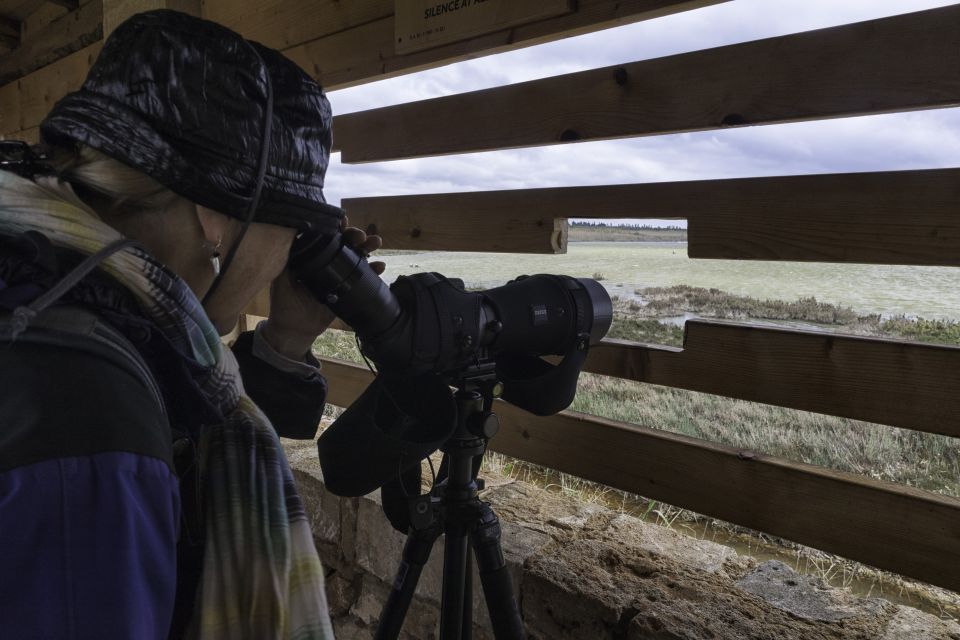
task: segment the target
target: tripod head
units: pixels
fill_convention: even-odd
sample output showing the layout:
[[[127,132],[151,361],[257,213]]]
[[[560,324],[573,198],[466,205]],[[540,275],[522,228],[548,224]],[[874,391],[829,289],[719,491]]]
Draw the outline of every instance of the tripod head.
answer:
[[[453,389],[448,391],[456,408],[456,425],[448,438],[437,447],[445,455],[433,480],[432,492],[420,496],[422,477],[420,464],[412,466],[381,487],[382,509],[395,529],[403,533],[409,530],[427,528],[438,507],[436,491],[453,492],[466,499],[476,496],[483,486],[477,478],[488,441],[498,433],[500,425],[499,419],[493,411],[493,403],[502,391],[502,385],[496,377],[494,362],[479,362],[465,369],[448,382]],[[450,478],[451,461],[453,457],[469,460],[458,477]]]
[[[517,603],[501,545],[501,529],[499,521],[489,504],[479,498],[484,482],[477,477],[488,443],[499,429],[499,419],[493,411],[493,402],[503,389],[493,362],[479,362],[466,368],[449,381],[455,390],[448,390],[456,407],[456,425],[451,435],[440,447],[444,458],[428,493],[420,496],[421,466],[416,465],[381,487],[382,507],[392,526],[407,536],[400,568],[389,599],[383,610],[375,640],[395,640],[398,636],[420,575],[435,542],[442,534],[445,538],[440,631],[440,638],[462,640],[472,637],[472,560],[474,556],[495,635],[500,640],[519,640],[525,637]]]

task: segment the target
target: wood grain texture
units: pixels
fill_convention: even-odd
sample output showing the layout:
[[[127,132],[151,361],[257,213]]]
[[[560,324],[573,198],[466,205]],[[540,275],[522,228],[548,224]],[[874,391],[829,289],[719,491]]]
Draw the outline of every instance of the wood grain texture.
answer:
[[[36,11],[25,19],[22,24],[22,37],[24,41],[29,40],[34,35],[46,27],[51,23],[69,12],[66,8],[49,2],[47,2]],[[102,3],[101,0],[93,0]]]
[[[389,0],[352,0],[345,2],[333,0],[202,0],[202,16],[223,25],[250,39],[269,47],[282,50],[341,31],[391,16],[393,12],[393,2]]]
[[[520,205],[503,208],[499,206],[511,202],[510,197],[491,197],[485,193],[359,198],[344,199],[341,204],[350,219],[351,225],[365,230],[372,223],[392,249],[504,252],[553,254],[566,252],[568,228],[566,219],[553,217],[561,210],[542,205],[534,209],[523,209]],[[515,194],[521,192],[496,192],[504,194]]]
[[[28,142],[30,144],[35,144],[39,143],[39,127],[35,127],[30,129],[22,131],[17,131],[4,134],[0,134],[0,140],[16,140]]]
[[[39,68],[49,64],[102,39],[102,23],[103,19],[102,4],[101,0],[96,0],[58,18],[23,41],[18,49],[4,56],[0,56],[0,84],[22,77]]]
[[[333,125],[344,162],[364,162],[592,140],[651,135],[951,106],[960,102],[960,6],[956,5],[922,12],[638,62],[339,116]]]
[[[452,7],[448,4],[448,11],[439,10],[436,0],[406,0],[402,3],[397,3],[394,13],[395,27],[395,52],[405,55],[503,30],[568,14],[575,9],[573,0],[482,0],[478,2],[457,2]]]
[[[76,90],[82,85],[87,73],[95,60],[102,46],[102,40],[69,55],[22,78],[18,82],[21,94],[21,124],[23,129],[28,129],[38,125],[57,101],[69,92]]]
[[[569,412],[550,417],[536,417],[500,401],[495,408],[501,418],[501,430],[489,445],[492,450],[614,487],[762,531],[953,590],[960,588],[960,500],[949,498],[848,473],[832,471],[755,452],[735,449],[662,431]],[[330,403],[348,407],[370,382],[371,374],[359,366],[324,358],[324,370],[330,384]]]
[[[0,0],[0,15],[7,18],[22,22],[39,9],[48,0]]]
[[[12,82],[7,84],[0,86],[0,135],[9,134],[19,131],[21,128],[20,99],[20,88],[18,82]]]
[[[201,11],[201,0],[104,0],[103,34],[105,39],[120,24],[130,17],[141,12],[159,9],[171,9],[199,16]]]
[[[688,253],[691,258],[705,258],[960,266],[960,170],[954,169],[798,176],[558,188],[344,199],[343,204],[355,226],[375,225],[391,249],[544,253],[564,252],[565,232],[554,221],[568,217],[587,218],[684,219],[688,220]]]
[[[290,48],[283,52],[310,73],[329,90],[339,89],[472,58],[511,50],[620,25],[729,1],[724,0],[579,0],[577,11],[571,14],[502,31],[408,55],[398,55],[395,50],[395,26],[391,8],[389,16]],[[384,5],[392,6],[391,0],[383,0]]]
[[[947,346],[784,329],[718,321],[687,321],[683,350],[608,339],[591,350],[584,370],[633,380],[924,431],[960,438],[960,347]]]
[[[13,133],[7,136],[7,139],[21,140],[31,144],[38,144],[40,141],[40,136],[39,127],[34,127]]]

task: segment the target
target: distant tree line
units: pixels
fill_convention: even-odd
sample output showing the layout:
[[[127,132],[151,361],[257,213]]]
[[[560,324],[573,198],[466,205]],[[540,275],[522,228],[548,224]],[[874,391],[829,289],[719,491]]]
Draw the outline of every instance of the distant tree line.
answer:
[[[644,224],[643,225],[629,224],[611,224],[601,221],[591,221],[570,221],[569,225],[572,227],[577,227],[599,229],[615,229],[638,230],[665,230],[686,231],[685,228],[678,226],[656,226]]]

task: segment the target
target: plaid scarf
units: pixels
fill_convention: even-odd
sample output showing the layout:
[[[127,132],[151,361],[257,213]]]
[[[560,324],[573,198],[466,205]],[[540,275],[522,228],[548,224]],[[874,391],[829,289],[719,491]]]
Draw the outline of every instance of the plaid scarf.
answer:
[[[205,372],[199,384],[203,393],[226,416],[223,424],[204,426],[200,440],[200,455],[204,494],[206,533],[204,565],[189,637],[201,640],[331,640],[333,636],[324,590],[323,573],[304,508],[278,437],[268,419],[245,394],[234,356],[223,344],[200,303],[186,283],[139,246],[131,246],[112,254],[98,267],[134,294],[143,312],[184,356],[201,365]],[[45,235],[55,245],[89,255],[122,238],[64,185],[51,178],[39,178],[35,182],[0,169],[0,234],[15,235],[33,230]]]

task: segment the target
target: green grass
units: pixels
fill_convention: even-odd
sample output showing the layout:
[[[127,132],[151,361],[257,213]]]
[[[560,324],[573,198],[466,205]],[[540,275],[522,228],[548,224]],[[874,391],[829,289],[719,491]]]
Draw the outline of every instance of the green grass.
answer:
[[[583,374],[572,409],[603,417],[657,428],[731,446],[765,453],[834,469],[859,473],[878,479],[897,482],[947,495],[960,497],[960,441],[953,438],[704,394],[587,374]]]
[[[943,344],[947,344],[960,346],[960,323],[953,321],[917,319],[898,317],[879,322],[877,332],[916,341]]]
[[[671,287],[641,289],[636,291],[647,303],[642,309],[643,315],[660,317],[692,312],[705,316],[732,319],[794,320],[827,324],[849,324],[858,321],[858,315],[851,309],[820,302],[813,298],[802,298],[796,301],[763,300],[731,294],[715,288],[710,289],[680,285]],[[641,312],[641,307],[635,307],[634,311]]]
[[[570,242],[583,242],[587,241],[600,242],[687,242],[687,229],[674,228],[628,227],[617,226],[595,227],[573,224],[568,229],[568,238]]]

